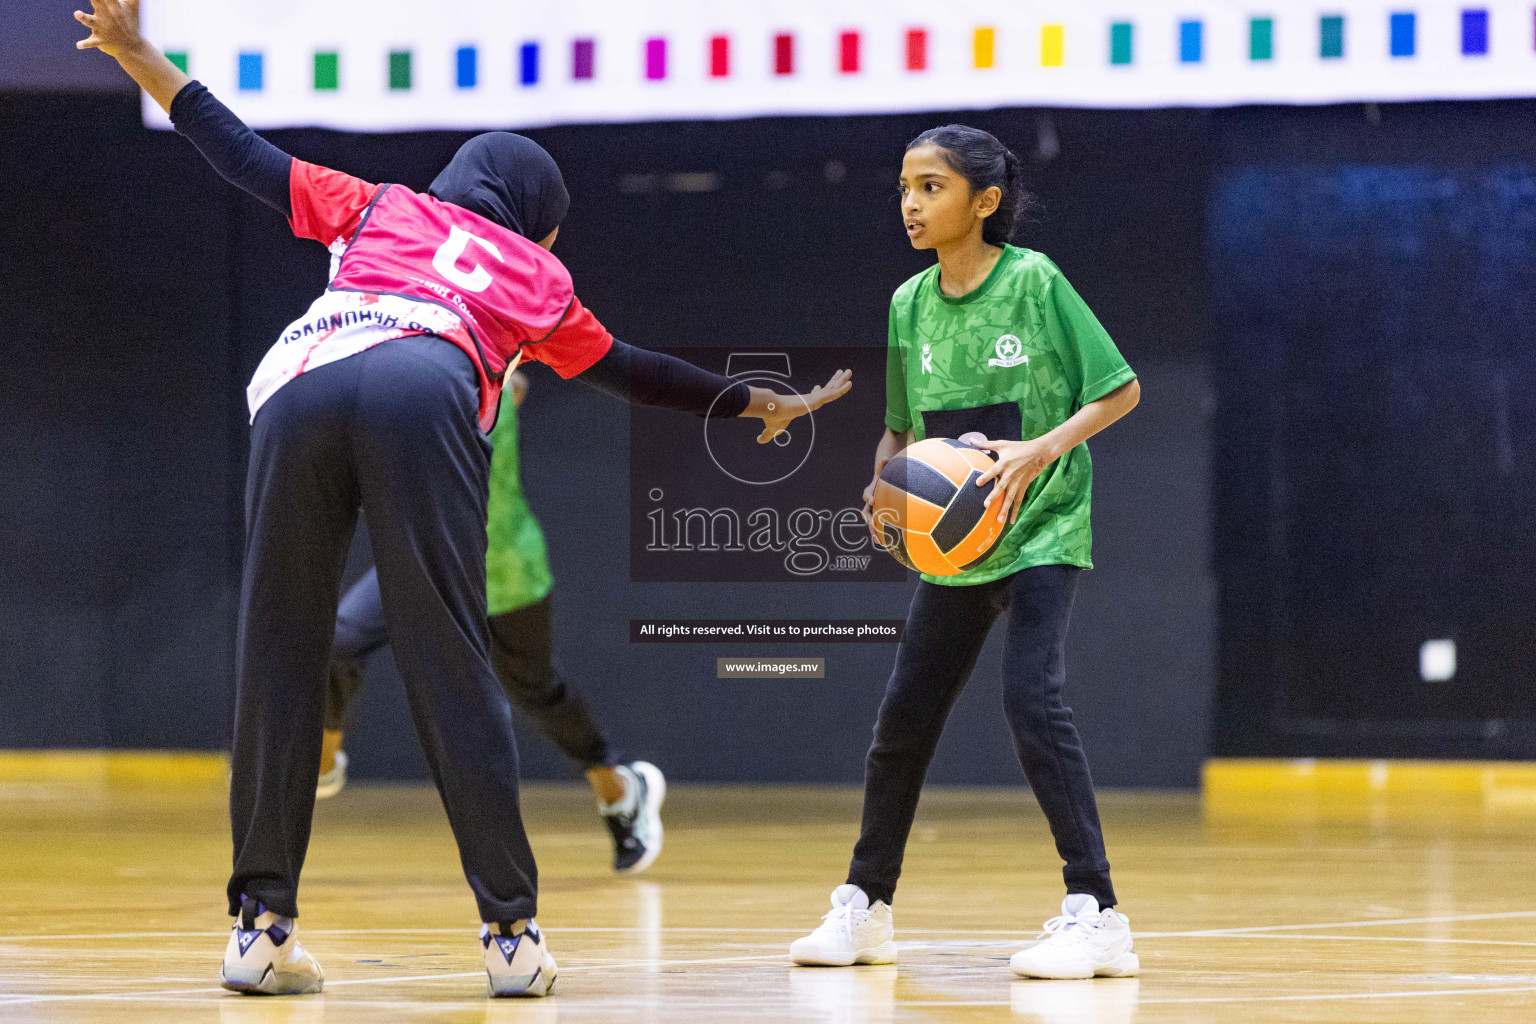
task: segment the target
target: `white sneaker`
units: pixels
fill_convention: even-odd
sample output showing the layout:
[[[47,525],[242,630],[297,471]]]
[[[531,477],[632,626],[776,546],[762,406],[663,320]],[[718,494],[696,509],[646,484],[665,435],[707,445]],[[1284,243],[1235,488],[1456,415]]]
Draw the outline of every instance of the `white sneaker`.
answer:
[[[497,925],[483,924],[480,933],[480,940],[484,949],[484,964],[488,975],[489,993],[492,997],[514,996],[537,997],[548,995],[557,977],[557,964],[548,949],[541,932],[530,918]]]
[[[324,799],[336,796],[344,787],[347,781],[347,769],[348,759],[344,751],[338,750],[335,755],[333,769],[319,775],[316,788],[316,799]]]
[[[1110,907],[1101,911],[1095,898],[1087,894],[1070,894],[1063,902],[1061,915],[1046,922],[1039,942],[1015,954],[1010,961],[1013,972],[1022,977],[1054,979],[1086,979],[1094,977],[1124,977],[1136,974],[1139,969],[1139,958],[1135,953],[1128,919]]]
[[[259,905],[257,901],[248,898],[243,901],[241,912],[235,919],[221,970],[223,988],[242,993],[268,995],[290,995],[322,992],[324,983],[323,973],[317,961],[300,945],[295,936],[296,925],[292,919],[281,917]]]
[[[891,907],[880,900],[871,907],[866,893],[854,884],[844,883],[831,892],[832,909],[822,919],[823,923],[812,933],[794,941],[790,948],[791,958],[797,964],[815,966],[848,966],[856,964],[889,964],[897,961]]]
[[[666,781],[661,771],[655,765],[641,760],[617,766],[616,771],[626,780],[626,796],[612,805],[599,804],[599,810],[608,826],[614,842],[614,870],[621,874],[637,874],[649,867],[659,855],[663,846],[663,830],[660,813],[666,795]]]

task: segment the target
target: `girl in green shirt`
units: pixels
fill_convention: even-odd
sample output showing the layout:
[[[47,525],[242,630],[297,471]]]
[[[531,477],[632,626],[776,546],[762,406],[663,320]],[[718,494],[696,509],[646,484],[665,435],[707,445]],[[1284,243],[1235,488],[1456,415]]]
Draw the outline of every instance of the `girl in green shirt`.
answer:
[[[1008,243],[1020,212],[1028,203],[1018,159],[990,133],[954,124],[922,133],[906,149],[900,179],[903,225],[914,249],[934,249],[938,262],[897,289],[890,310],[886,429],[877,449],[866,506],[885,463],[914,439],[954,437],[994,452],[995,463],[978,484],[994,483],[987,511],[1007,525],[995,549],[983,562],[954,577],[921,577],[867,757],[863,823],[846,882],[836,888],[822,926],[790,947],[796,963],[835,966],[896,960],[891,904],[924,776],[950,709],[963,689],[993,622],[1005,618],[1004,709],[1026,777],[1044,812],[1065,865],[1066,896],[1061,915],[1047,922],[1043,941],[1013,956],[1012,968],[1020,976],[1062,978],[1131,975],[1138,970],[1127,919],[1117,912],[1087,760],[1063,694],[1065,638],[1078,577],[1091,563],[1089,520],[1092,468],[1085,441],[1136,406],[1140,386],[1106,332],[1050,259]]]

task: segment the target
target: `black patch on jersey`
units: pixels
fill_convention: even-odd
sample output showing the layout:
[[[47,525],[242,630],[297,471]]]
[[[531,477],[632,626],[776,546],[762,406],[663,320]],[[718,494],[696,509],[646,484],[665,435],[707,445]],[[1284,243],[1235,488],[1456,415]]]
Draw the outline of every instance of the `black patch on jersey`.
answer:
[[[986,406],[963,409],[950,409],[921,411],[926,437],[951,439],[972,431],[980,432],[990,440],[1022,440],[1022,422],[1020,409],[1016,402],[1005,402]]]
[[[945,445],[956,449],[981,452],[995,462],[999,459],[997,453],[989,449],[983,449],[975,446],[955,439],[947,438],[934,438]]]

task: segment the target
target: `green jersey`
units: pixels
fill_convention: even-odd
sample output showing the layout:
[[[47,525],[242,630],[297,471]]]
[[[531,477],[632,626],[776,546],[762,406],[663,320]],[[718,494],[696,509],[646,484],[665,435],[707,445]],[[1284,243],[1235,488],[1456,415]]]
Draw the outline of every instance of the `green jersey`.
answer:
[[[517,409],[508,396],[502,405],[497,423],[490,435],[494,450],[489,479],[487,575],[488,615],[502,614],[539,601],[549,593],[552,583],[543,534],[522,493],[520,479]]]
[[[1053,263],[1038,252],[1006,245],[993,270],[978,288],[957,298],[941,293],[937,264],[907,281],[895,293],[890,307],[886,426],[897,433],[911,429],[918,440],[931,436],[953,437],[977,429],[991,439],[1035,439],[1060,425],[1083,407],[1129,382],[1135,376],[1098,320]],[[992,581],[1032,566],[1064,563],[1091,569],[1091,460],[1085,443],[1062,456],[1030,484],[1018,516],[986,561],[954,577],[921,576],[928,582],[944,585],[973,585]]]

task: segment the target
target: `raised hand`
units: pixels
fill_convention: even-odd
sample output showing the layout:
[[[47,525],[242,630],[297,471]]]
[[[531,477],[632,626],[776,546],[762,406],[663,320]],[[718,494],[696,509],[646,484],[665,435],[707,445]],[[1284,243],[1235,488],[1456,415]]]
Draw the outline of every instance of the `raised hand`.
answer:
[[[92,0],[93,15],[76,10],[73,17],[92,32],[90,36],[76,43],[77,49],[98,49],[112,57],[119,58],[143,42],[138,30],[139,18],[139,0]]]
[[[761,444],[767,443],[784,431],[793,420],[815,410],[847,393],[851,388],[851,370],[838,370],[827,383],[813,389],[806,395],[782,395],[764,388],[752,388],[752,398],[742,415],[764,420],[764,428],[756,440]]]
[[[139,31],[139,0],[92,0],[93,14],[74,11],[74,17],[92,33],[76,43],[77,49],[97,49],[116,59],[126,72],[168,113],[175,95],[192,80],[144,39]]]

